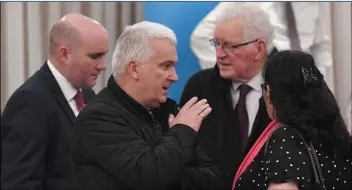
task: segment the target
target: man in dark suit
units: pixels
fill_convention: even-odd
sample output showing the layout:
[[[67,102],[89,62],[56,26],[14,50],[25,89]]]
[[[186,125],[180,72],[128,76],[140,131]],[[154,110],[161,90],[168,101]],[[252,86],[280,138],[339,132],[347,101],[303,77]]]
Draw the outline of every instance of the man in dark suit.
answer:
[[[216,49],[217,65],[213,68],[203,70],[195,74],[190,78],[185,87],[179,104],[183,105],[190,97],[196,96],[201,99],[206,98],[213,110],[207,118],[203,122],[199,132],[199,143],[202,150],[210,157],[214,164],[223,169],[224,173],[228,176],[224,183],[226,187],[230,189],[233,179],[238,167],[245,155],[270,121],[266,111],[265,105],[262,95],[261,85],[263,81],[261,72],[268,54],[272,49],[272,36],[273,30],[266,12],[256,5],[244,4],[229,8],[219,16],[213,40],[211,41]]]
[[[70,158],[70,138],[73,132],[73,125],[77,115],[94,93],[90,88],[94,86],[98,75],[105,69],[103,57],[108,51],[108,34],[102,25],[92,19],[76,13],[72,13],[65,16],[53,26],[50,35],[50,57],[42,67],[20,87],[14,93],[10,98],[4,110],[2,117],[2,151],[1,185],[2,189],[74,189],[72,162]]]

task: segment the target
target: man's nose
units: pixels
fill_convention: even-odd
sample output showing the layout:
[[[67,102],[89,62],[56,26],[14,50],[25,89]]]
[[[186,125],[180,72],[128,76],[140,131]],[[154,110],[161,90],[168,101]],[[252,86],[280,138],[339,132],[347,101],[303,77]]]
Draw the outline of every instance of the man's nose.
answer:
[[[220,44],[217,48],[216,46],[216,57],[220,57],[221,58],[226,56],[226,53],[223,49],[221,45]]]
[[[99,60],[99,62],[97,64],[97,69],[102,71],[106,69],[105,62],[104,64],[104,59],[103,59]]]
[[[172,82],[177,82],[178,80],[178,76],[176,72],[175,67],[172,67],[172,71],[171,69],[169,80],[174,81]]]

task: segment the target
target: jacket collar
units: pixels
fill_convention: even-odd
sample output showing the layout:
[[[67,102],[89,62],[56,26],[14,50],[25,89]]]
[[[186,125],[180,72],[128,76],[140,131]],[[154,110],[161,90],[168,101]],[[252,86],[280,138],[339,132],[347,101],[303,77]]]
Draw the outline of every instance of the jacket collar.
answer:
[[[40,68],[40,72],[44,79],[44,80],[48,87],[51,91],[58,102],[58,103],[63,110],[64,112],[71,122],[73,124],[76,118],[63,93],[59,85],[54,76],[50,70],[48,65],[47,62]]]
[[[151,118],[148,112],[144,106],[138,102],[124,91],[121,88],[116,82],[113,76],[111,75],[108,81],[107,89],[108,88],[109,89],[122,105],[125,108],[130,112],[135,115],[136,115],[144,121],[148,122],[152,122]],[[173,113],[172,114],[176,115],[178,112],[179,108],[175,101],[171,99],[168,98],[166,102],[166,103],[161,104],[158,108],[154,109],[153,108],[153,112],[160,122],[164,128],[169,126],[168,125],[167,121],[169,114]]]

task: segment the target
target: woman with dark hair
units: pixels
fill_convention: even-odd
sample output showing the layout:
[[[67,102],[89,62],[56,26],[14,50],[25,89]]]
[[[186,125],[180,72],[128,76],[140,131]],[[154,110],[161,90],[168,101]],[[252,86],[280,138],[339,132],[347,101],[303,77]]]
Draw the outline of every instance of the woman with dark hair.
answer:
[[[233,188],[237,190],[260,189],[276,189],[285,190],[311,189],[346,190],[351,189],[352,180],[351,169],[352,163],[350,138],[336,101],[315,64],[313,57],[306,53],[288,50],[279,52],[271,56],[267,62],[263,71],[264,82],[262,86],[264,99],[266,103],[268,115],[273,121],[265,130],[245,158],[236,174]]]

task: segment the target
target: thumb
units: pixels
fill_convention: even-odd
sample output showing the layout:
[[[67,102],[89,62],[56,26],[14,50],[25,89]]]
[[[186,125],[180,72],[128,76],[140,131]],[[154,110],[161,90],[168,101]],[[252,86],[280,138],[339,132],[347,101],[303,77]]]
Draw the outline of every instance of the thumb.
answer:
[[[168,120],[169,127],[171,127],[172,123],[173,123],[174,119],[175,118],[173,114],[170,114]]]

